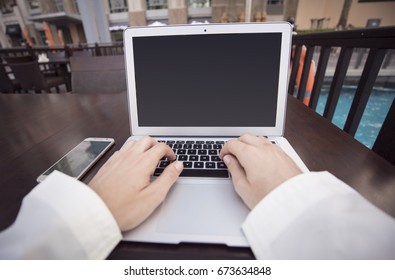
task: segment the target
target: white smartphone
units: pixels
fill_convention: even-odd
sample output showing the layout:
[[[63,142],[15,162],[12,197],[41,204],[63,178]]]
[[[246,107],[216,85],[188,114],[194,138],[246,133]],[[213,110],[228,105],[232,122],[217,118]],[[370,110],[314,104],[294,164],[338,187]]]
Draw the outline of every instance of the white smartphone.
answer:
[[[49,175],[55,170],[57,170],[61,172],[77,179],[81,178],[93,165],[97,160],[101,158],[108,149],[115,143],[114,139],[110,138],[87,138],[80,143],[38,177],[36,181],[41,182]]]

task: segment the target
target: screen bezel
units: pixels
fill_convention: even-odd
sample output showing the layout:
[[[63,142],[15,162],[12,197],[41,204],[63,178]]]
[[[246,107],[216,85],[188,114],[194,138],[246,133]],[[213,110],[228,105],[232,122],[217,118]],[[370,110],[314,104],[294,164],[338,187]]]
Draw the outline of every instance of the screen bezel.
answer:
[[[135,27],[126,29],[124,33],[125,59],[125,63],[127,76],[129,113],[131,133],[133,135],[170,136],[236,136],[248,132],[258,135],[275,136],[282,136],[284,131],[287,93],[289,61],[290,61],[291,41],[292,29],[289,23],[285,22],[280,22],[276,23],[252,23],[230,24],[213,24],[191,25],[175,25],[159,27]],[[160,36],[186,35],[223,34],[237,34],[239,33],[281,33],[281,45],[278,89],[277,102],[276,121],[274,126],[266,127],[195,127],[169,127],[143,126],[139,124],[137,102],[135,75],[133,41],[133,37]]]

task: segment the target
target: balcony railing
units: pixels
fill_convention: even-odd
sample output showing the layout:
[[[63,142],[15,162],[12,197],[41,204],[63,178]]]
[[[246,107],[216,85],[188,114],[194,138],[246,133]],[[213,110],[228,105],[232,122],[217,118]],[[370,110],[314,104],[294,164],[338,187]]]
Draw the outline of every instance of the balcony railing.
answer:
[[[381,28],[354,30],[295,35],[293,39],[293,60],[289,83],[289,94],[294,95],[301,55],[305,49],[302,73],[298,82],[297,99],[304,100],[315,48],[319,48],[319,56],[316,62],[318,62],[310,99],[309,107],[316,110],[318,101],[324,82],[325,75],[327,71],[329,58],[334,51],[339,53],[337,61],[334,67],[334,71],[323,115],[327,119],[332,121],[341,93],[344,81],[346,80],[352,55],[354,50],[365,50],[369,53],[364,63],[357,56],[356,63],[350,68],[360,67],[361,71],[353,72],[359,74],[354,78],[357,87],[343,130],[354,136],[357,130],[379,73],[384,68],[388,67],[393,55],[395,47],[395,27],[385,27]],[[393,145],[395,141],[395,119],[388,117],[395,112],[395,100],[394,100],[383,126],[372,149],[376,151],[380,150],[380,154],[395,163],[395,150]],[[384,132],[387,141],[383,142]]]
[[[87,51],[93,56],[100,56],[123,55],[124,53],[123,42],[116,42],[118,43],[98,44],[89,44],[69,45],[64,48],[60,47],[56,48],[43,47],[25,48],[27,47],[9,48],[0,48],[0,62],[3,57],[12,56],[22,56],[29,55],[38,58],[39,54],[54,52],[64,52],[67,57],[72,56],[74,51]]]

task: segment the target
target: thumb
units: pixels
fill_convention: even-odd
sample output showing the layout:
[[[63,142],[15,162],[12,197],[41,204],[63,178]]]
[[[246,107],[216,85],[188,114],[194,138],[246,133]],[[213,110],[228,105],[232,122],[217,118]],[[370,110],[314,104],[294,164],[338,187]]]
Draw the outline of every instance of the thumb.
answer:
[[[156,180],[151,183],[151,189],[155,190],[158,194],[157,198],[160,199],[159,204],[163,200],[168,192],[179,176],[183,169],[183,163],[179,161],[175,161],[167,167],[165,169],[160,176],[156,178]]]

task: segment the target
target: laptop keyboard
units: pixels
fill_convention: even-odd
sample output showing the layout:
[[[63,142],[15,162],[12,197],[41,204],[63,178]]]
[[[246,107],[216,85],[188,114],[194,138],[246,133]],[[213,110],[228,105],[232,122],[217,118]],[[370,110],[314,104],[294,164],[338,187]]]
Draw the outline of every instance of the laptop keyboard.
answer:
[[[183,172],[179,175],[182,177],[207,177],[228,178],[229,174],[226,166],[219,156],[220,151],[225,143],[225,141],[197,140],[158,140],[158,141],[166,144],[171,147],[177,156],[177,160],[183,162],[184,166]],[[158,164],[153,176],[159,176],[163,171],[171,162],[166,158],[162,158]]]

